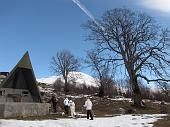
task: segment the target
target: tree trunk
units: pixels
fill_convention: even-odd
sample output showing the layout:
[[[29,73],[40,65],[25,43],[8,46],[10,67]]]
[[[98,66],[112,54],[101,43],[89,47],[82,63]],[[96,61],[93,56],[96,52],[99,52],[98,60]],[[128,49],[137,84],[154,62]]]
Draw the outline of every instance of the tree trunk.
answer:
[[[65,82],[65,85],[64,90],[66,95],[68,92],[69,92],[67,80],[67,77],[64,78]]]
[[[100,86],[99,91],[99,97],[103,97],[104,95],[104,90],[102,86]]]
[[[104,86],[102,82],[100,83],[101,85],[99,88],[99,97],[103,97],[104,95]]]
[[[134,75],[132,79],[131,80],[130,78],[133,92],[133,94],[132,98],[134,102],[134,106],[139,107],[141,107],[141,100],[142,102],[141,92],[137,81],[137,77],[135,76]]]

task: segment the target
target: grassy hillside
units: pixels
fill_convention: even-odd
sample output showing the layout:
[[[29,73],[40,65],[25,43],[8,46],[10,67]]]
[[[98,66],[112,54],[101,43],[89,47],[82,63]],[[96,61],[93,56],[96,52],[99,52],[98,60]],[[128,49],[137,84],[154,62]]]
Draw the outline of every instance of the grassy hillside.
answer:
[[[94,96],[91,99],[93,103],[93,111],[96,116],[97,117],[106,116],[114,116],[114,115],[123,113],[128,114],[159,114],[161,112],[160,107],[160,102],[145,101],[145,106],[141,108],[137,108],[133,106],[131,101],[127,100],[116,100],[109,98],[101,98]],[[75,102],[76,106],[76,112],[81,113],[85,113],[85,109],[83,109],[83,106],[86,99],[86,97],[72,97],[72,100]],[[61,97],[60,96],[58,105],[60,108],[60,112],[64,111],[63,102],[63,97]],[[167,104],[165,105],[167,113],[170,113],[170,104]],[[122,108],[125,111],[123,112],[122,113]]]

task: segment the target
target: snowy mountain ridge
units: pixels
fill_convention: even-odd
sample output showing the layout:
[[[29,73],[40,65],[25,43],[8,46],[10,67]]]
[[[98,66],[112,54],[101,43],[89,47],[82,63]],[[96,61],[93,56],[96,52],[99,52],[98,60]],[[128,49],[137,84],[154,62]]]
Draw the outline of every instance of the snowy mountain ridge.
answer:
[[[92,86],[94,87],[98,87],[99,83],[100,82],[96,81],[98,80],[89,75],[82,72],[70,72],[68,76],[68,81],[72,82],[77,86],[81,86],[81,84],[84,84],[88,87]],[[61,75],[59,76],[49,76],[51,77],[37,79],[38,82],[48,84],[48,85],[53,84],[57,79],[61,79],[64,83],[64,80],[62,76]]]

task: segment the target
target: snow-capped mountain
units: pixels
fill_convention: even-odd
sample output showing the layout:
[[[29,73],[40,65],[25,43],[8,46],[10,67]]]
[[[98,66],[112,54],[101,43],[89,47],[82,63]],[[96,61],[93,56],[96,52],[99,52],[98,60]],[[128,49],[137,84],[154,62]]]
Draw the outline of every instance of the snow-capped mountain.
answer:
[[[38,82],[48,84],[52,84],[61,76],[49,76],[51,77],[37,79]]]
[[[97,80],[91,76],[87,74],[80,72],[70,72],[68,76],[68,80],[69,82],[73,82],[76,86],[81,86],[81,84],[86,84],[84,85],[91,87],[89,86],[98,87],[98,83],[99,84]],[[61,79],[64,83],[64,78],[63,80],[62,76],[49,76],[51,77],[37,79],[38,82],[49,84],[53,84],[57,79]]]

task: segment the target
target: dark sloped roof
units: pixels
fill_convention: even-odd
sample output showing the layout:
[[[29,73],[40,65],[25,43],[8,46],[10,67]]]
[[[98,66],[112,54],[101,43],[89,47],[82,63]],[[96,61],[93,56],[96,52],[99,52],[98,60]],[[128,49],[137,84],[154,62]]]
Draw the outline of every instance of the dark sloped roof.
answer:
[[[19,62],[17,64],[9,74],[4,81],[0,84],[0,88],[5,88],[22,89],[29,90],[31,94],[34,101],[35,102],[42,102],[39,90],[37,86],[37,84],[34,73],[30,59],[28,52],[26,52]]]

